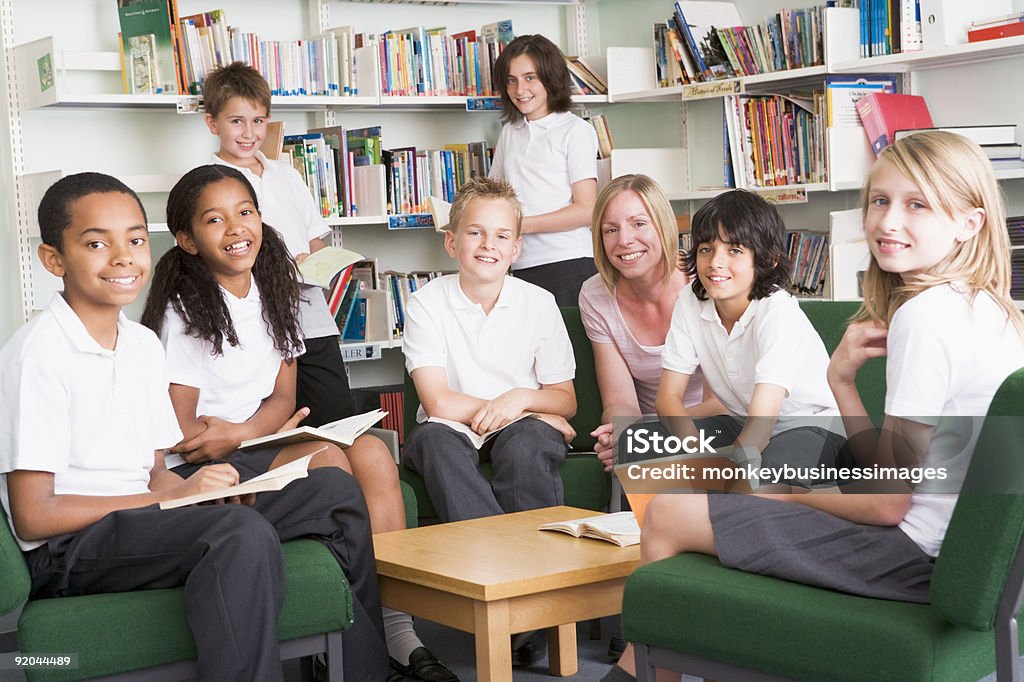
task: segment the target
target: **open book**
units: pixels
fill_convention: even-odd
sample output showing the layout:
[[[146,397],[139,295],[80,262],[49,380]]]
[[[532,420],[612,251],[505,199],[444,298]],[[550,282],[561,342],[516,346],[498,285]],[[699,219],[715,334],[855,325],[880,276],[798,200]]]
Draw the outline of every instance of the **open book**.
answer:
[[[359,261],[363,260],[363,256],[355,252],[339,247],[328,246],[309,255],[297,266],[303,278],[303,283],[318,286],[325,289],[330,289],[333,278],[341,271]]]
[[[379,409],[356,415],[317,427],[305,426],[244,441],[240,445],[240,450],[262,446],[275,446],[279,447],[309,441],[320,440],[333,443],[343,448],[350,447],[355,439],[381,420],[389,413]]]
[[[482,434],[473,431],[469,425],[459,422],[436,417],[431,417],[426,420],[429,422],[443,424],[468,437],[475,448],[479,450],[487,441],[495,436],[506,427],[522,419],[533,416],[532,414],[524,414],[499,428]]]
[[[312,453],[292,462],[268,471],[261,475],[239,484],[164,501],[159,504],[161,509],[171,509],[234,496],[241,496],[261,492],[281,490],[294,480],[307,477],[309,463],[313,456],[327,448],[322,448]]]
[[[440,232],[446,231],[449,225],[449,220],[452,204],[436,196],[432,195],[428,197],[428,206],[434,222],[435,231]]]
[[[553,530],[567,533],[577,538],[581,537],[599,539],[624,547],[639,544],[640,540],[640,528],[632,511],[627,511],[590,517],[581,519],[555,522],[540,525],[537,530]]]

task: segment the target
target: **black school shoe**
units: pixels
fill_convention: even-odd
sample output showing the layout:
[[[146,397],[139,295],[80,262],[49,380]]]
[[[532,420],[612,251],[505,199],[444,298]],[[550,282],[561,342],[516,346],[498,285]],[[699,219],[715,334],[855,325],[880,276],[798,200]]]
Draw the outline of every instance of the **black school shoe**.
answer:
[[[459,678],[442,662],[425,647],[421,646],[411,652],[408,666],[404,666],[393,658],[389,659],[391,673],[388,678],[388,682],[403,682],[408,679],[423,682],[459,682]]]
[[[546,634],[544,630],[537,630],[522,644],[511,651],[512,667],[528,667],[538,662],[544,658],[547,653],[548,644]]]

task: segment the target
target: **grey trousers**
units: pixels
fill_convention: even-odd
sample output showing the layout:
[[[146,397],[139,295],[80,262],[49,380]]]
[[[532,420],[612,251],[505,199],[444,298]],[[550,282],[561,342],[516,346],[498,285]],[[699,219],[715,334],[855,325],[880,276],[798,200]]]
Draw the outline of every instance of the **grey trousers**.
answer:
[[[504,429],[478,451],[465,436],[442,424],[426,422],[417,425],[412,431],[403,451],[403,464],[423,477],[432,502],[441,520],[446,522],[483,517],[563,504],[564,494],[559,469],[567,454],[568,448],[561,434],[551,426],[539,420],[527,418],[514,423]],[[480,462],[490,460],[495,475],[489,483],[478,469]]]
[[[339,469],[320,468],[279,492],[259,493],[253,506],[211,505],[165,510],[152,507],[114,512],[79,532],[51,538],[46,545],[26,553],[32,576],[32,598],[68,596],[184,586],[186,616],[195,641],[200,680],[222,681],[283,680],[275,621],[284,598],[285,574],[279,542],[308,535],[324,543],[336,558],[352,584],[355,621],[344,637],[344,674],[350,680],[384,680],[387,660],[368,513],[357,483]]]

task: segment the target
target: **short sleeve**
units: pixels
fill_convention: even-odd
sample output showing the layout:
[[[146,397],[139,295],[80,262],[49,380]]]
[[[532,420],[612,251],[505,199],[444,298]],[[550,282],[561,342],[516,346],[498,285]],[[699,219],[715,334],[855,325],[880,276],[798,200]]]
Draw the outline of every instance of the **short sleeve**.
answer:
[[[161,341],[165,348],[166,356],[167,377],[171,383],[198,388],[202,388],[204,358],[210,353],[209,343],[186,334],[184,322],[173,308],[168,307],[161,334]]]
[[[505,153],[504,149],[507,144],[507,131],[508,127],[506,124],[501,130],[498,141],[495,147],[488,174],[489,177],[501,179],[506,179],[506,174],[504,164],[504,159]]]
[[[561,314],[553,298],[548,295],[538,317],[538,329],[542,330],[538,337],[538,345],[535,361],[535,369],[538,382],[543,385],[557,384],[574,378],[576,366],[571,343]]]
[[[4,439],[0,451],[0,475],[15,470],[34,470],[56,473],[68,470],[71,451],[70,435],[72,431],[70,417],[72,408],[70,391],[54,365],[28,359],[3,369],[2,394],[3,405],[0,409],[0,433]]]
[[[886,387],[885,414],[908,418],[920,417],[933,418],[942,414],[953,378],[955,350],[950,344],[958,335],[949,333],[949,320],[937,311],[930,311],[927,306],[913,304],[918,302],[911,300],[897,311],[887,334]]]
[[[578,303],[581,317],[588,339],[592,342],[597,343],[609,344],[613,343],[609,327],[606,319],[598,310],[596,298],[608,296],[603,283],[599,283],[602,289],[598,292],[593,292],[585,283],[581,290]]]
[[[403,340],[403,352],[405,356],[406,368],[409,373],[422,367],[435,366],[445,368],[447,360],[447,351],[443,335],[429,309],[420,295],[414,294],[409,300],[406,307]]]
[[[673,311],[662,357],[662,367],[671,371],[692,376],[699,365],[699,361],[687,318],[687,310],[684,302],[686,295],[685,288],[680,294]]]
[[[769,384],[783,387],[790,395],[799,381],[827,381],[825,376],[815,377],[807,375],[807,359],[827,354],[819,336],[794,299],[786,299],[770,307],[766,316],[757,319],[757,341],[758,355],[755,366],[754,384]]]
[[[592,126],[579,118],[566,138],[566,157],[569,183],[573,184],[583,180],[597,178],[597,164],[598,142],[596,132]]]

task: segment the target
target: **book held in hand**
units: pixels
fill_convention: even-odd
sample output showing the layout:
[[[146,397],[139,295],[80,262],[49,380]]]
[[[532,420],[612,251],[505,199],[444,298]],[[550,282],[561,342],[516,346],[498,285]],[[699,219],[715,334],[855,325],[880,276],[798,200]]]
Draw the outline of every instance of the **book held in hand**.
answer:
[[[363,260],[363,256],[355,252],[339,247],[328,246],[309,255],[297,266],[305,284],[315,285],[325,289],[330,289],[333,278],[345,269],[359,261]]]
[[[524,414],[497,429],[492,430],[482,434],[475,432],[469,425],[459,422],[438,417],[429,417],[426,421],[442,424],[466,436],[471,442],[475,448],[479,450],[489,440],[495,436],[501,431],[510,425],[522,419],[533,416],[532,414]]]
[[[269,446],[282,447],[298,443],[319,440],[333,443],[343,448],[350,447],[356,438],[361,435],[387,415],[386,411],[379,409],[356,415],[317,427],[305,426],[241,442],[240,449]]]
[[[270,470],[261,475],[239,484],[164,501],[159,503],[160,509],[170,509],[236,496],[243,496],[261,492],[281,490],[294,480],[307,477],[309,463],[313,456],[327,448],[320,449],[292,462]]]
[[[624,547],[639,544],[641,531],[633,512],[628,511],[601,515],[574,520],[552,522],[540,525],[537,530],[551,530],[567,533],[577,538],[590,538],[603,540]]]

